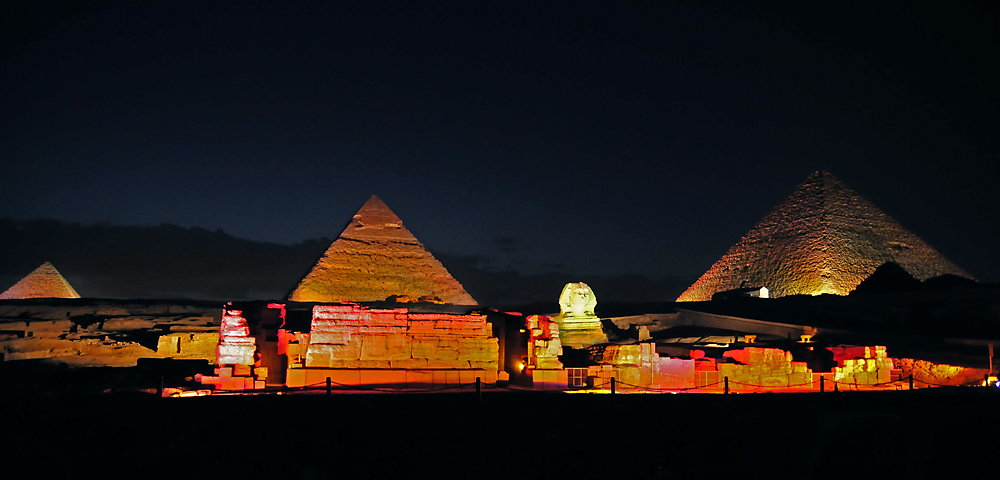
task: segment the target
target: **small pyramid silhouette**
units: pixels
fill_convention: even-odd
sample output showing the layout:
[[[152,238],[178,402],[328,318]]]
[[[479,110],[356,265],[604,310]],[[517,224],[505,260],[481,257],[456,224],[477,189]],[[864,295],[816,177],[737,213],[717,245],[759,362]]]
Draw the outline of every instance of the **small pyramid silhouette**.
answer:
[[[411,297],[414,301],[424,297],[434,297],[447,304],[476,305],[475,301],[432,254],[404,227],[401,220],[374,194],[361,208],[351,222],[288,296],[288,300],[306,302],[361,302],[386,300],[390,296]]]
[[[894,262],[919,280],[947,274],[973,278],[923,241],[827,172],[817,171],[752,229],[716,263],[679,297],[678,301],[709,301],[713,293],[734,289],[744,285],[768,288],[772,297],[800,294],[816,294],[829,293],[846,295],[885,262]]]
[[[51,263],[46,262],[0,295],[0,299],[58,298],[80,298],[80,296]]]

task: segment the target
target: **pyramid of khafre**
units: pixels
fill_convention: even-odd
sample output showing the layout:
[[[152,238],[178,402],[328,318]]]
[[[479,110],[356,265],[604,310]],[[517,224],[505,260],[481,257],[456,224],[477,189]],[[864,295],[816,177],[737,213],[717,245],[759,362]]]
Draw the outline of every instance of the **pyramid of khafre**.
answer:
[[[475,301],[432,254],[402,225],[401,220],[374,194],[361,208],[347,227],[331,245],[317,263],[288,296],[290,301],[315,302],[380,301],[392,296],[405,296],[415,300],[425,297],[436,297],[447,304],[476,305]]]
[[[679,297],[678,301],[709,301],[714,293],[744,287],[767,287],[773,297],[797,294],[848,294],[878,267],[886,262],[894,262],[920,280],[947,274],[972,277],[829,173],[820,171],[813,174],[747,234],[689,288]]]
[[[51,263],[46,262],[0,295],[0,299],[58,298],[80,298],[80,296],[55,268]]]

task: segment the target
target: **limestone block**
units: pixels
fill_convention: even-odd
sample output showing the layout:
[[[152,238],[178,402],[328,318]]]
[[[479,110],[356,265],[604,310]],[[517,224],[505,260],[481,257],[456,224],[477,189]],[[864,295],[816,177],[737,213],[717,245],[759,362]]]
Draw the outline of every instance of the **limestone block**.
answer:
[[[337,331],[339,332],[311,332],[311,343],[320,344],[345,345],[349,343],[351,339],[351,333],[349,332]]]
[[[494,360],[495,361],[470,361],[470,368],[475,369],[487,370],[491,370],[495,371],[498,370],[498,362]]]
[[[212,333],[192,333],[185,337],[182,335],[180,345],[181,349],[180,356],[188,358],[203,358],[213,360],[212,356],[219,341],[219,335]]]
[[[599,364],[622,365],[637,365],[641,363],[642,359],[642,347],[639,343],[635,345],[610,345],[593,347],[590,350],[593,357]]]
[[[498,339],[494,338],[488,338],[486,339],[477,339],[459,345],[459,357],[465,359],[472,361],[483,361],[496,360],[498,353]]]
[[[433,385],[437,386],[449,385],[448,378],[448,372],[443,370],[437,370],[432,371]],[[454,379],[456,380],[451,383],[453,384],[457,383],[457,378]]]
[[[312,344],[307,350],[305,364],[306,367],[330,367],[333,356],[332,348],[334,346],[328,345]]]
[[[219,343],[216,353],[218,364],[222,365],[235,364],[240,364],[251,365],[255,363],[254,355],[256,351],[255,345],[251,344],[233,344]]]
[[[95,315],[108,316],[128,316],[130,313],[130,311],[124,308],[116,306],[111,306],[103,305],[97,307],[95,311]]]
[[[651,359],[652,365],[652,377],[650,381],[651,385],[658,385],[664,388],[683,388],[695,386],[695,369],[700,364],[711,365],[711,373],[715,373],[714,362],[701,361],[672,358],[660,358],[655,355],[655,349],[653,353],[655,357]]]
[[[179,354],[181,348],[180,343],[181,339],[180,336],[174,335],[164,335],[159,337],[157,347],[157,353],[161,355],[172,355]]]
[[[233,373],[234,376],[249,376],[251,373],[251,366],[246,364],[239,364],[235,365],[234,364]]]
[[[390,360],[390,368],[397,369],[420,369],[427,368],[428,360],[424,358],[409,358],[411,359],[397,360]]]
[[[2,329],[6,331],[23,331],[28,330],[28,324],[23,321],[1,321],[0,326],[2,326]]]
[[[423,358],[440,360],[459,359],[459,353],[456,340],[451,340],[439,337],[414,336],[412,343],[412,358]]]
[[[404,360],[411,357],[411,342],[407,341],[412,337],[400,334],[393,334],[389,335],[365,335],[361,338],[362,344],[360,356],[361,360]]]
[[[534,386],[537,388],[568,388],[568,373],[564,370],[558,370],[536,369],[531,371]]]
[[[466,360],[452,359],[454,360],[432,359],[427,359],[427,369],[466,369],[470,368],[470,362]]]
[[[423,335],[421,334],[429,335],[436,334],[434,321],[410,321],[408,325],[408,333],[412,335]]]
[[[613,367],[617,381],[623,383],[630,385],[640,385],[641,370],[637,367],[632,365],[615,365]],[[625,388],[624,384],[622,388]]]
[[[229,337],[245,337],[249,335],[249,331],[246,319],[242,317],[242,311],[234,310],[227,310],[222,318],[220,330],[220,336],[224,338]]]
[[[372,369],[389,369],[391,366],[391,362],[388,360],[355,360],[357,361],[345,362],[354,365],[354,366],[350,368]]]
[[[563,364],[555,357],[537,357],[535,364],[538,369],[548,370],[551,369],[563,369]]]
[[[355,337],[355,339],[346,345],[328,345],[328,350],[330,353],[331,359],[338,360],[356,360],[360,359],[362,342]],[[308,350],[312,349],[314,345],[310,344]]]
[[[812,374],[804,372],[796,372],[788,376],[788,386],[798,386],[804,388],[812,387],[808,385],[812,380]]]
[[[474,384],[478,376],[483,383],[483,376],[481,371],[473,370],[465,370],[459,372],[459,382],[462,384]]]
[[[434,385],[434,380],[433,373],[428,371],[407,370],[405,371],[406,379],[406,385],[410,388],[426,388]]]
[[[268,367],[255,367],[253,372],[255,377],[259,380],[266,380],[268,376]]]
[[[45,320],[41,321],[32,321],[25,329],[32,331],[36,337],[51,336],[58,336],[63,333],[68,333],[73,324],[73,322],[69,320]]]
[[[760,375],[760,385],[770,387],[787,387],[789,384],[789,378],[787,375],[775,374],[771,374],[767,375]]]
[[[231,377],[233,372],[233,368],[231,367],[221,367],[216,369],[215,368],[216,373],[222,378],[227,378]]]
[[[407,381],[406,372],[398,370],[366,370],[364,369],[359,372],[360,384],[365,385],[401,386],[405,385]]]

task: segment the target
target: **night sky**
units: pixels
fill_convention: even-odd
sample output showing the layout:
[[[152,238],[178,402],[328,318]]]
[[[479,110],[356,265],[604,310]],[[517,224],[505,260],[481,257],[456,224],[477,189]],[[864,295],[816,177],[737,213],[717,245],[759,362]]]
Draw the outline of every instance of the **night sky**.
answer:
[[[125,225],[192,225],[249,239],[287,244],[338,234],[369,196],[377,193],[432,252],[480,257],[481,267],[530,273],[700,275],[814,170],[828,170],[981,281],[1000,282],[997,120],[1000,102],[994,70],[1000,33],[997,4],[925,7],[906,2],[823,3],[825,11],[807,2],[758,6],[708,2],[508,3],[464,2],[377,4],[366,2],[115,2],[62,4],[6,1],[0,16],[0,217]]]

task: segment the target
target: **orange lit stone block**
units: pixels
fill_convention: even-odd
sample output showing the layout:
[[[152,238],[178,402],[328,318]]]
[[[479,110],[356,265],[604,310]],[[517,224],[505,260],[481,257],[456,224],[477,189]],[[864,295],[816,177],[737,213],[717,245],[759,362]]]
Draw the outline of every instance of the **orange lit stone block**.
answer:
[[[838,363],[838,367],[834,368],[834,379],[838,382],[863,385],[874,385],[891,381],[891,372],[893,368],[892,360],[886,357],[886,346],[834,346],[827,349],[834,353],[834,358]]]
[[[533,383],[536,388],[568,388],[568,373],[564,370],[559,370],[540,369],[531,371]]]
[[[744,349],[727,351],[723,355],[741,363],[720,363],[716,364],[719,379],[729,378],[731,389],[754,389],[758,387],[773,388],[793,387],[798,388],[811,388],[812,373],[804,362],[792,362],[792,353],[779,349],[769,349],[750,347]]]

